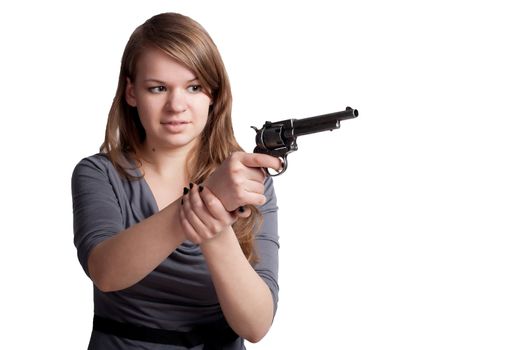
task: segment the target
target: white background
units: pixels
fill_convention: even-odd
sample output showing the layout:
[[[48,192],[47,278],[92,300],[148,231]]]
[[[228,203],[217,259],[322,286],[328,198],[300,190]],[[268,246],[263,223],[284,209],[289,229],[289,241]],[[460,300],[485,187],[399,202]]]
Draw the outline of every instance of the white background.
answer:
[[[233,85],[235,131],[241,145],[250,151],[255,146],[250,125],[261,126],[265,120],[305,117],[342,110],[348,105],[360,110],[359,118],[343,122],[339,130],[299,138],[299,151],[291,155],[288,173],[274,180],[280,209],[281,261],[279,310],[270,333],[257,345],[246,344],[251,349],[525,349],[524,225],[525,191],[524,136],[525,14],[516,1],[346,1],[314,1],[268,1],[248,4],[205,1],[19,1],[14,5],[0,5],[0,53],[1,182],[2,190],[0,275],[1,279],[0,317],[3,321],[0,348],[85,349],[90,334],[92,311],[91,283],[80,268],[72,241],[70,178],[73,167],[81,158],[96,153],[102,141],[106,118],[116,87],[121,54],[132,30],[152,15],[167,11],[181,12],[200,22],[211,34],[222,53]]]

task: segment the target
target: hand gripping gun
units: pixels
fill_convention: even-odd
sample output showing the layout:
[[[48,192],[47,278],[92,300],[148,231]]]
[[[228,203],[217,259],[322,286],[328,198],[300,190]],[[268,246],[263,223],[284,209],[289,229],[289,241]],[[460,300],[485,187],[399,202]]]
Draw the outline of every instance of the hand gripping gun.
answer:
[[[287,156],[298,149],[296,139],[299,136],[336,129],[340,127],[340,120],[356,118],[358,115],[358,110],[347,107],[343,111],[301,119],[291,119],[275,122],[266,121],[260,130],[253,126],[252,127],[256,132],[256,146],[253,153],[262,153],[277,157],[281,159],[283,164],[281,171],[275,174],[270,174],[266,168],[267,174],[271,176],[278,176],[285,172],[288,164],[287,160]]]

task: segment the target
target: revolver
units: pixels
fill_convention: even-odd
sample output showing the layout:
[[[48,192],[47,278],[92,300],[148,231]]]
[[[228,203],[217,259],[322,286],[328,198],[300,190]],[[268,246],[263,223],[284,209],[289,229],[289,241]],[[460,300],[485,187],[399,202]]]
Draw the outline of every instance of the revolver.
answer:
[[[258,129],[252,125],[252,127],[256,132],[256,146],[253,153],[261,153],[266,154],[280,158],[282,162],[282,168],[277,174],[270,174],[267,168],[266,173],[271,176],[278,176],[285,172],[288,164],[287,160],[287,156],[298,149],[296,139],[299,136],[335,129],[339,129],[341,120],[356,118],[358,115],[358,110],[347,106],[343,111],[301,119],[291,119],[275,122],[266,121],[262,128]]]

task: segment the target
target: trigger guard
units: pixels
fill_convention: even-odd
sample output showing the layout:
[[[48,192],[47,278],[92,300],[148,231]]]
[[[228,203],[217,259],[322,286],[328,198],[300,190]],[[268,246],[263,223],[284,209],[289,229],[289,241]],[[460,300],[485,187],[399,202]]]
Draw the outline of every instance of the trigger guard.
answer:
[[[281,163],[282,165],[281,170],[276,173],[277,174],[272,174],[270,173],[268,168],[264,168],[265,173],[269,176],[274,177],[278,176],[282,174],[286,171],[288,163],[286,157],[279,157],[280,160],[281,158]]]

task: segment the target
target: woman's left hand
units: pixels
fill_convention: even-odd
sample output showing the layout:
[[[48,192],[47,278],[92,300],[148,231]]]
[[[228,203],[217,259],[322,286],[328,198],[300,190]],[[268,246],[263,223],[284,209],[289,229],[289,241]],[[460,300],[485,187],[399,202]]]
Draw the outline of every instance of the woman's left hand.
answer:
[[[231,225],[238,219],[239,215],[235,212],[228,212],[224,207],[219,199],[206,187],[193,185],[182,198],[181,213],[180,212],[181,224],[186,233],[187,238],[195,244],[201,244],[210,239],[211,239]],[[242,215],[250,214],[245,211]]]

